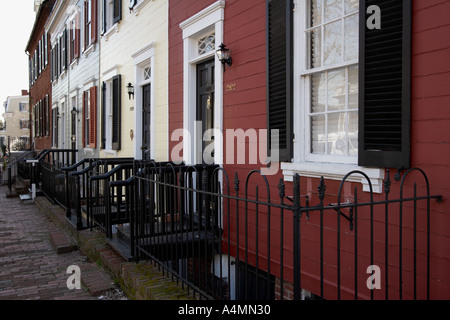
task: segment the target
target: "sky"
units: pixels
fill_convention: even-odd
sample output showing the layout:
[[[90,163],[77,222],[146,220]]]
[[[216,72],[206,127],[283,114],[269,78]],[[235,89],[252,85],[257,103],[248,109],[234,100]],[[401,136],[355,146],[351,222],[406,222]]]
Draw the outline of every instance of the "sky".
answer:
[[[3,102],[6,101],[8,96],[16,96],[21,95],[21,90],[24,89],[28,90],[29,86],[28,73],[28,57],[25,52],[26,47],[35,21],[34,0],[13,0],[15,1],[0,0],[0,41],[1,45],[0,54],[0,117],[3,112]]]

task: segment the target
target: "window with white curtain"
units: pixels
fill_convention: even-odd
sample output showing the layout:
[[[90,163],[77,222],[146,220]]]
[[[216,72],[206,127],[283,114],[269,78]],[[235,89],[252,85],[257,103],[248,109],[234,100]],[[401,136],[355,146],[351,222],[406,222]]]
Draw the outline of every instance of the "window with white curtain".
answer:
[[[347,163],[356,163],[358,152],[358,54],[359,32],[359,0],[308,0],[305,6],[306,20],[301,25],[307,28],[296,28],[305,45],[301,46],[302,50],[307,49],[303,54],[303,65],[299,67],[302,88],[300,105],[303,109],[304,147],[305,160],[312,161]]]

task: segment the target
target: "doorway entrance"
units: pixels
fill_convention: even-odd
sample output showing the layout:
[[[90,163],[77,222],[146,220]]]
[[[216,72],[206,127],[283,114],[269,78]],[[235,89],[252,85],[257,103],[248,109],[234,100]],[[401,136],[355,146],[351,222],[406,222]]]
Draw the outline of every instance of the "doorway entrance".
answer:
[[[202,128],[201,131],[202,143],[198,145],[202,149],[197,151],[200,156],[201,154],[202,164],[214,164],[214,137],[211,129],[214,129],[214,95],[215,85],[214,81],[215,75],[215,63],[214,59],[197,65],[197,101],[196,120],[201,123]],[[209,133],[206,137],[204,132],[208,132]]]

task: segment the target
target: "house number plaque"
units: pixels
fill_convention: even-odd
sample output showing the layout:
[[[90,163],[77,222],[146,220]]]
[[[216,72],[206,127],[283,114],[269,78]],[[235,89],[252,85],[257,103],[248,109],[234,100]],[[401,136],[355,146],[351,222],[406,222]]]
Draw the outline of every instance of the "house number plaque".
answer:
[[[236,83],[230,83],[225,85],[225,90],[226,92],[235,91],[236,89]]]

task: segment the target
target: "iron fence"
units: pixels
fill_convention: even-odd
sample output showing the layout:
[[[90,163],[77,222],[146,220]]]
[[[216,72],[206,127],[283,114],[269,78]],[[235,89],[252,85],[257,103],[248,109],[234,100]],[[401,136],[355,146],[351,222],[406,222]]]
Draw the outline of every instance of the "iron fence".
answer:
[[[387,171],[382,194],[374,194],[370,179],[361,171],[350,172],[340,181],[326,181],[322,178],[316,188],[296,174],[292,183],[286,184],[281,178],[277,186],[257,170],[251,170],[242,182],[238,172],[231,178],[223,168],[213,165],[190,166],[168,162],[136,161],[129,159],[88,159],[66,168],[51,168],[51,161],[41,162],[43,181],[43,187],[50,190],[55,187],[55,171],[60,179],[64,174],[64,189],[66,212],[69,218],[75,208],[77,225],[100,229],[109,239],[120,236],[128,244],[129,256],[137,260],[149,260],[197,296],[208,299],[262,300],[315,298],[328,299],[430,299],[430,284],[434,279],[431,266],[432,238],[431,222],[433,211],[441,200],[441,196],[431,195],[429,181],[424,171],[414,168],[407,171],[398,179],[391,180],[391,173]],[[359,175],[369,186],[370,192],[361,192],[358,185],[348,181]],[[82,209],[86,214],[86,224],[80,223]],[[58,191],[52,196],[59,197],[62,193]]]
[[[148,259],[202,298],[215,299],[299,299],[312,296],[328,299],[430,299],[430,235],[431,201],[440,202],[441,196],[431,196],[428,179],[421,169],[407,170],[397,188],[399,196],[391,196],[392,182],[388,170],[384,184],[384,195],[373,194],[371,180],[362,172],[356,171],[349,173],[332,192],[321,178],[316,192],[302,194],[300,177],[296,175],[288,191],[282,179],[275,191],[265,176],[255,170],[250,172],[242,183],[237,173],[232,182],[223,169],[215,166],[189,166],[135,162],[134,175],[125,181],[111,183],[110,188],[124,188],[123,203],[130,218],[130,250],[136,259]],[[351,191],[347,179],[358,174],[369,183],[370,192],[360,193],[357,187]],[[422,176],[421,183],[404,183],[415,172]],[[383,273],[380,290],[374,277]]]

